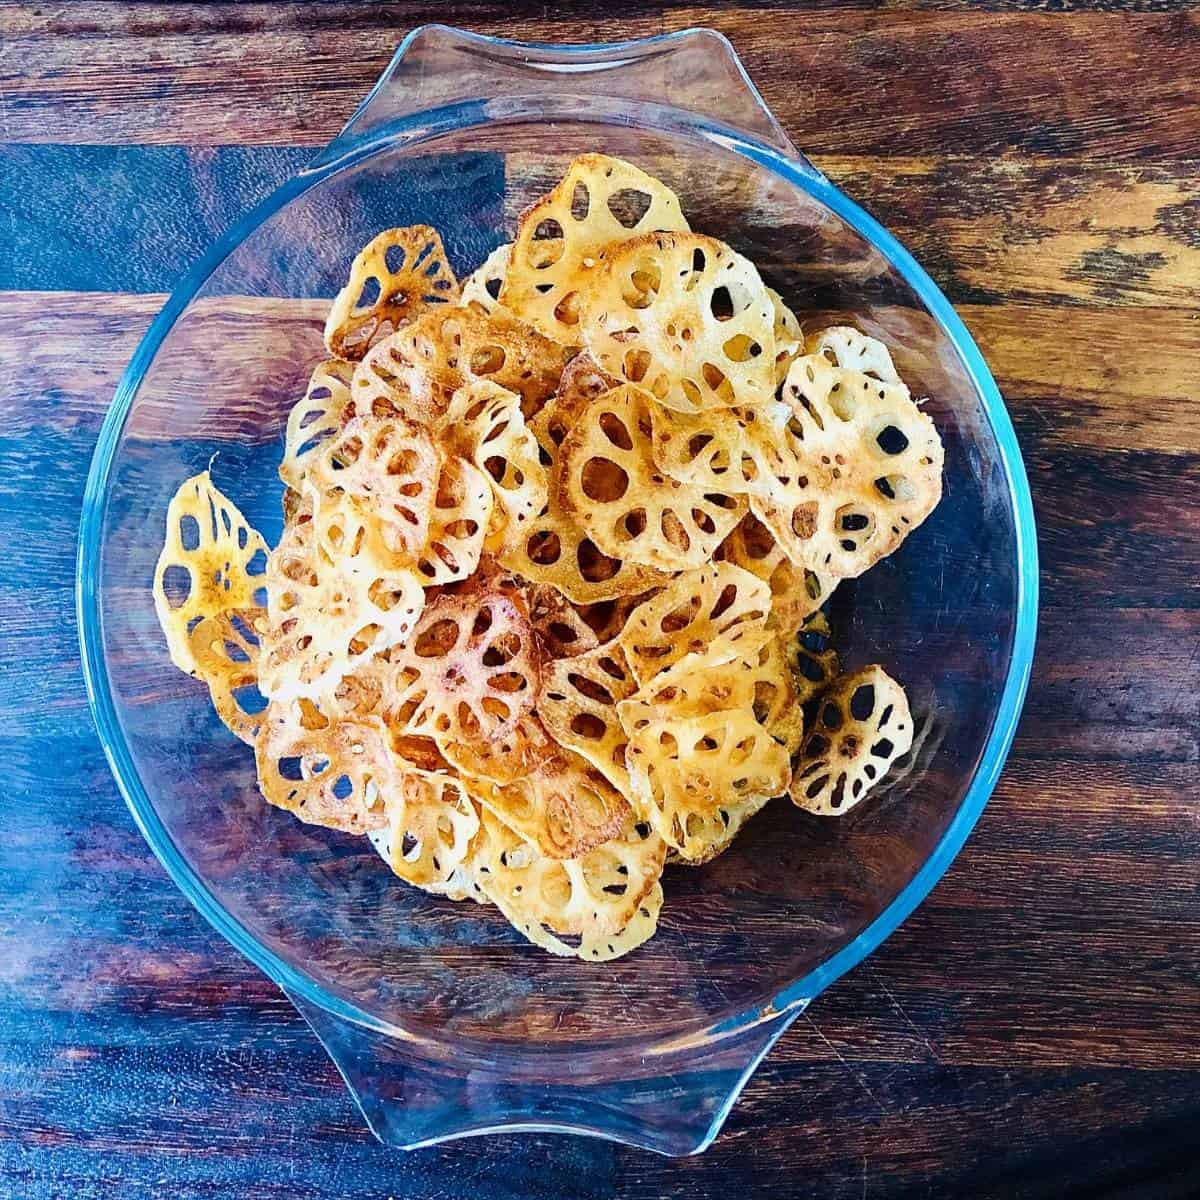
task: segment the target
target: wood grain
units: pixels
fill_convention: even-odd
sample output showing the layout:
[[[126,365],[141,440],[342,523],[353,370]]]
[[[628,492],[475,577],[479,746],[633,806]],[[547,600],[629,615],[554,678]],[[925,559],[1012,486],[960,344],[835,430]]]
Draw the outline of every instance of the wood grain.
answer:
[[[0,1194],[34,1200],[155,1198],[497,1200],[724,1200],[728,1197],[1171,1200],[1200,1195],[1200,899],[1196,885],[1200,822],[1200,431],[1196,365],[1200,348],[1200,91],[1195,87],[1200,18],[1188,0],[1025,0],[692,4],[615,0],[608,4],[315,4],[0,4],[0,161],[0,230],[14,233],[0,284],[0,752],[9,804],[0,839]],[[819,166],[909,244],[947,292],[982,346],[1013,414],[1034,490],[1043,568],[1038,657],[1012,759],[965,852],[928,900],[870,960],[817,1000],[754,1075],[719,1141],[701,1158],[674,1162],[605,1143],[539,1136],[488,1137],[399,1156],[372,1143],[329,1060],[279,992],[206,927],[151,857],[117,793],[89,719],[74,635],[75,530],[91,447],[120,374],[179,268],[345,120],[409,27],[433,18],[521,38],[614,38],[708,23],[730,34],[774,111]],[[70,191],[83,163],[96,183],[95,197]]]
[[[871,6],[798,11],[785,5],[671,7],[623,2],[551,16],[543,6],[458,4],[453,19],[479,32],[538,40],[610,40],[708,24],[731,37],[777,116],[809,153],[895,155],[1003,152],[1134,159],[1200,156],[1200,101],[1191,71],[1200,45],[1200,27],[1193,12],[1080,11],[1068,17],[1034,11],[905,11],[904,18]],[[448,14],[432,5],[235,4],[154,6],[86,3],[63,8],[9,5],[0,10],[0,40],[13,67],[6,85],[7,141],[323,144],[336,132],[374,82],[407,29]],[[1137,87],[1129,87],[1130,63],[1136,63]],[[102,61],[92,52],[99,41],[106,47]]]

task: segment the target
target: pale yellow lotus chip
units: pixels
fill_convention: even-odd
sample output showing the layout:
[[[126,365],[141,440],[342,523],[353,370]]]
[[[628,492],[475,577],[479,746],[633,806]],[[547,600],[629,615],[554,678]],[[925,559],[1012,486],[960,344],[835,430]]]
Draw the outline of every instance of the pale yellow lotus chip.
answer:
[[[176,492],[168,507],[164,544],[156,566],[153,589],[156,614],[165,637],[172,662],[183,672],[195,675],[197,668],[188,637],[199,620],[226,612],[261,606],[265,598],[267,545],[261,535],[249,525],[242,513],[212,482],[208,470],[187,479]]]
[[[832,366],[859,372],[903,390],[907,396],[908,391],[896,370],[888,348],[880,341],[848,326],[833,326],[817,332],[806,339],[802,353],[825,358]]]
[[[347,285],[341,290],[332,305],[325,326],[325,342],[331,354],[340,359],[361,359],[374,342],[406,323],[429,306],[454,304],[460,291],[437,230],[425,224],[387,230],[376,236],[354,259]]]
[[[523,415],[530,418],[554,394],[569,352],[501,310],[488,314],[466,308],[456,307],[430,311],[376,346],[355,371],[351,391],[356,412],[395,410],[421,423],[434,424],[444,415],[455,392],[468,382],[486,380],[520,395]]]
[[[656,931],[664,897],[661,883],[657,883],[641,902],[625,927],[615,934],[589,930],[568,940],[556,936],[543,926],[532,925],[509,913],[503,914],[532,944],[555,956],[597,962],[612,961],[629,953],[649,940]]]
[[[416,571],[425,585],[442,585],[466,579],[476,572],[491,523],[495,501],[491,482],[486,474],[467,460],[451,455],[444,463],[438,479],[430,519],[428,540],[417,560]]]
[[[619,386],[620,381],[601,370],[587,352],[581,352],[570,360],[563,372],[556,392],[530,423],[538,442],[551,460],[556,459],[558,450],[567,434],[590,404],[612,388]]]
[[[499,299],[507,271],[513,243],[505,243],[495,248],[480,266],[463,282],[461,292],[461,305],[485,314],[491,313],[502,307]]]
[[[801,324],[795,315],[784,302],[778,292],[768,287],[766,290],[774,310],[775,362],[775,386],[782,384],[793,360],[805,351],[805,341]]]
[[[305,822],[359,834],[387,825],[386,798],[398,790],[399,780],[383,726],[376,718],[366,718],[358,721],[313,719],[313,711],[300,702],[271,702],[254,745],[259,787],[269,803],[290,812]]]
[[[396,875],[407,882],[423,887],[448,884],[468,861],[479,826],[479,813],[464,784],[451,774],[406,768],[399,772],[399,786],[386,796],[389,864]]]
[[[487,905],[491,903],[477,885],[470,857],[466,861],[455,868],[445,881],[435,881],[425,884],[415,883],[411,885],[425,892],[454,901],[472,900],[481,905]],[[367,839],[386,864],[391,868],[392,846],[390,827],[368,831],[366,835]]]
[[[261,699],[257,694],[258,662],[261,638],[266,628],[267,616],[265,608],[257,607],[227,611],[201,619],[191,632],[189,642],[197,676],[207,684],[214,708],[223,723],[243,742],[253,746],[263,719]],[[242,703],[244,697],[256,703],[249,709]]]
[[[685,231],[689,228],[674,194],[657,180],[625,161],[596,154],[587,154],[575,159],[553,190],[522,213],[500,297],[501,304],[546,335],[567,346],[581,343],[579,326],[581,289],[589,285],[602,255],[614,244],[639,235],[665,230]]]
[[[539,928],[561,935],[593,935],[618,933],[626,927],[660,878],[666,850],[662,840],[630,818],[623,832],[576,859],[550,859],[485,808],[480,815],[483,835],[475,860],[476,877],[482,889],[526,937]]]
[[[618,640],[639,686],[688,654],[702,652],[720,635],[742,625],[757,629],[765,625],[770,609],[770,593],[766,583],[731,563],[715,562],[678,576],[632,612]]]
[[[342,678],[367,662],[379,651],[408,640],[424,607],[424,587],[412,568],[398,565],[383,543],[366,529],[340,538],[327,529],[325,539],[318,537],[311,511],[303,509],[297,520],[285,528],[282,539],[267,561],[268,624],[262,640],[259,674],[259,691],[273,700],[329,695]],[[329,545],[341,546],[341,553],[331,556]]]
[[[477,782],[477,796],[482,804],[547,857],[558,859],[577,858],[621,833],[628,822],[631,811],[627,800],[581,757],[563,748],[538,761],[529,773],[505,785]]]
[[[398,563],[414,563],[427,546],[438,482],[443,468],[443,455],[428,432],[401,417],[377,418],[369,415],[351,418],[337,435],[328,440],[309,466],[307,486],[315,494],[314,517],[319,539],[329,555],[334,558],[349,553],[360,528],[372,528]]]
[[[728,849],[748,820],[759,812],[774,797],[764,796],[753,796],[722,804],[710,814],[691,813],[688,817],[688,824],[691,830],[689,856],[685,857],[676,850],[669,851],[667,863],[698,867],[710,862]]]
[[[747,509],[743,499],[672,480],[656,467],[650,449],[652,400],[635,386],[623,386],[602,395],[585,411],[562,443],[556,467],[555,497],[562,509],[575,519],[603,553],[623,561],[630,561],[665,571],[686,570],[704,564]]]
[[[799,747],[805,720],[800,695],[805,681],[799,678],[780,635],[755,625],[742,624],[713,639],[703,650],[687,654],[644,684],[633,696],[617,703],[618,719],[629,736],[655,721],[692,719],[716,712],[749,711],[763,728],[791,754]]]
[[[432,737],[452,764],[455,746],[486,747],[532,709],[538,689],[540,664],[536,643],[526,610],[518,597],[480,586],[458,594],[445,592],[430,601],[407,644],[394,646],[374,668],[382,676],[383,696],[380,713],[390,729]]]
[[[752,711],[741,708],[682,719],[658,719],[630,732],[627,759],[635,805],[657,834],[685,860],[694,860],[708,854],[718,823],[711,820],[723,808],[777,795],[786,790],[791,771],[789,752],[760,725]]]
[[[625,762],[625,750],[628,740],[618,714],[617,704],[633,695],[636,684],[622,650],[617,645],[605,645],[577,656],[546,663],[536,709],[549,732],[556,741],[583,756],[599,770],[624,794],[631,792]]]
[[[775,397],[775,308],[753,264],[719,241],[693,234],[658,234],[638,238],[609,250],[585,289],[581,324],[583,343],[603,370],[650,393],[660,404],[684,413],[765,403]]]
[[[767,583],[771,593],[771,610],[767,625],[784,633],[792,633],[828,599],[838,581],[823,578],[816,572],[793,564],[768,528],[752,513],[748,513],[727,537],[718,551],[718,558],[750,572]]]
[[[892,763],[911,749],[914,725],[903,688],[877,664],[838,679],[821,699],[813,728],[804,743],[790,788],[790,796],[799,808],[823,816],[840,816],[850,811],[879,783]]]
[[[455,392],[445,414],[436,427],[443,443],[470,460],[489,477],[498,506],[505,517],[505,523],[491,540],[491,550],[509,542],[519,543],[526,529],[545,508],[548,496],[546,470],[542,463],[537,441],[523,419],[519,395],[486,379],[469,381]]]
[[[353,365],[333,358],[321,363],[314,369],[305,394],[290,410],[286,429],[284,453],[279,469],[280,478],[291,489],[299,490],[303,487],[309,464],[327,440],[341,428],[345,408],[349,399]]]
[[[911,401],[906,390],[858,372],[830,366],[824,357],[808,355],[795,360],[783,389],[783,398],[793,409],[794,442],[807,486],[785,504],[752,501],[755,513],[767,524],[795,564],[838,578],[854,578],[894,550],[929,514],[941,498],[944,451],[934,423]]]

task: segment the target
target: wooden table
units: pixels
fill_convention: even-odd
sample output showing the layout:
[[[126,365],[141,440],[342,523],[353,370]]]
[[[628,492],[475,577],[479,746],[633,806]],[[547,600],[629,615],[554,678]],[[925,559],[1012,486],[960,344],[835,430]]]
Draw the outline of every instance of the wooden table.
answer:
[[[17,1197],[562,1197],[1178,1197],[1200,1195],[1200,92],[1200,19],[1191,3],[1006,0],[690,7],[610,0],[565,15],[561,6],[512,4],[0,5],[0,348],[0,737],[7,803],[0,830],[0,1194]],[[875,956],[818,1000],[756,1073],[720,1139],[703,1157],[674,1162],[602,1142],[498,1136],[400,1156],[373,1143],[318,1044],[279,993],[207,927],[162,873],[122,805],[94,737],[78,667],[72,592],[77,511],[92,444],[119,374],[173,279],[222,229],[330,137],[372,83],[404,31],[430,18],[534,40],[610,39],[709,23],[729,34],[778,117],[819,166],[906,241],[949,294],[989,357],[1017,424],[1035,492],[1043,561],[1040,647],[1024,719],[1008,768],[968,847],[926,904]]]

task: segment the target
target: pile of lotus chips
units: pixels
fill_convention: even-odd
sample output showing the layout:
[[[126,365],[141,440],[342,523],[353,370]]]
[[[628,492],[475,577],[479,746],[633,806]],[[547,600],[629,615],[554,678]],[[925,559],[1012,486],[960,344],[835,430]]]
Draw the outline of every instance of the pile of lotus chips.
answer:
[[[262,795],[304,821],[370,837],[400,879],[438,895],[493,905],[531,941],[553,953],[603,961],[630,951],[655,932],[666,860],[698,865],[723,852],[750,816],[782,793],[813,814],[840,815],[852,809],[912,745],[912,721],[903,690],[878,665],[841,677],[820,609],[840,580],[857,576],[895,549],[940,500],[943,451],[933,423],[915,404],[882,343],[844,326],[805,335],[797,318],[730,245],[691,230],[674,193],[624,161],[586,154],[521,217],[516,234],[463,283],[455,278],[436,230],[421,226],[384,231],[358,255],[324,329],[328,353],[289,416],[281,466],[286,524],[272,550],[205,473],[185,481],[170,506],[154,596],[174,664],[207,684],[220,719],[254,751]]]

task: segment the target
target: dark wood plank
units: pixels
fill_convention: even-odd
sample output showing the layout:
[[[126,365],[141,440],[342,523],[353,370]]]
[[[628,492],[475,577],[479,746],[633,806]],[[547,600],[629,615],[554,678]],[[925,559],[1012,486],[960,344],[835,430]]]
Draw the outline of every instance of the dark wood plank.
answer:
[[[544,40],[605,40],[708,24],[730,35],[773,110],[803,148],[814,153],[935,154],[1014,151],[1057,156],[1188,157],[1200,153],[1200,99],[1192,82],[1200,28],[1189,12],[908,11],[902,20],[868,6],[799,12],[785,5],[673,8],[628,3],[554,17],[544,10],[471,3],[455,7],[454,20],[481,32]],[[409,3],[396,5],[139,5],[5,6],[0,33],[11,61],[23,64],[5,86],[8,141],[324,143],[371,87],[404,32],[426,20],[445,18],[443,9]],[[1129,86],[1128,63],[1137,63],[1137,87]]]

